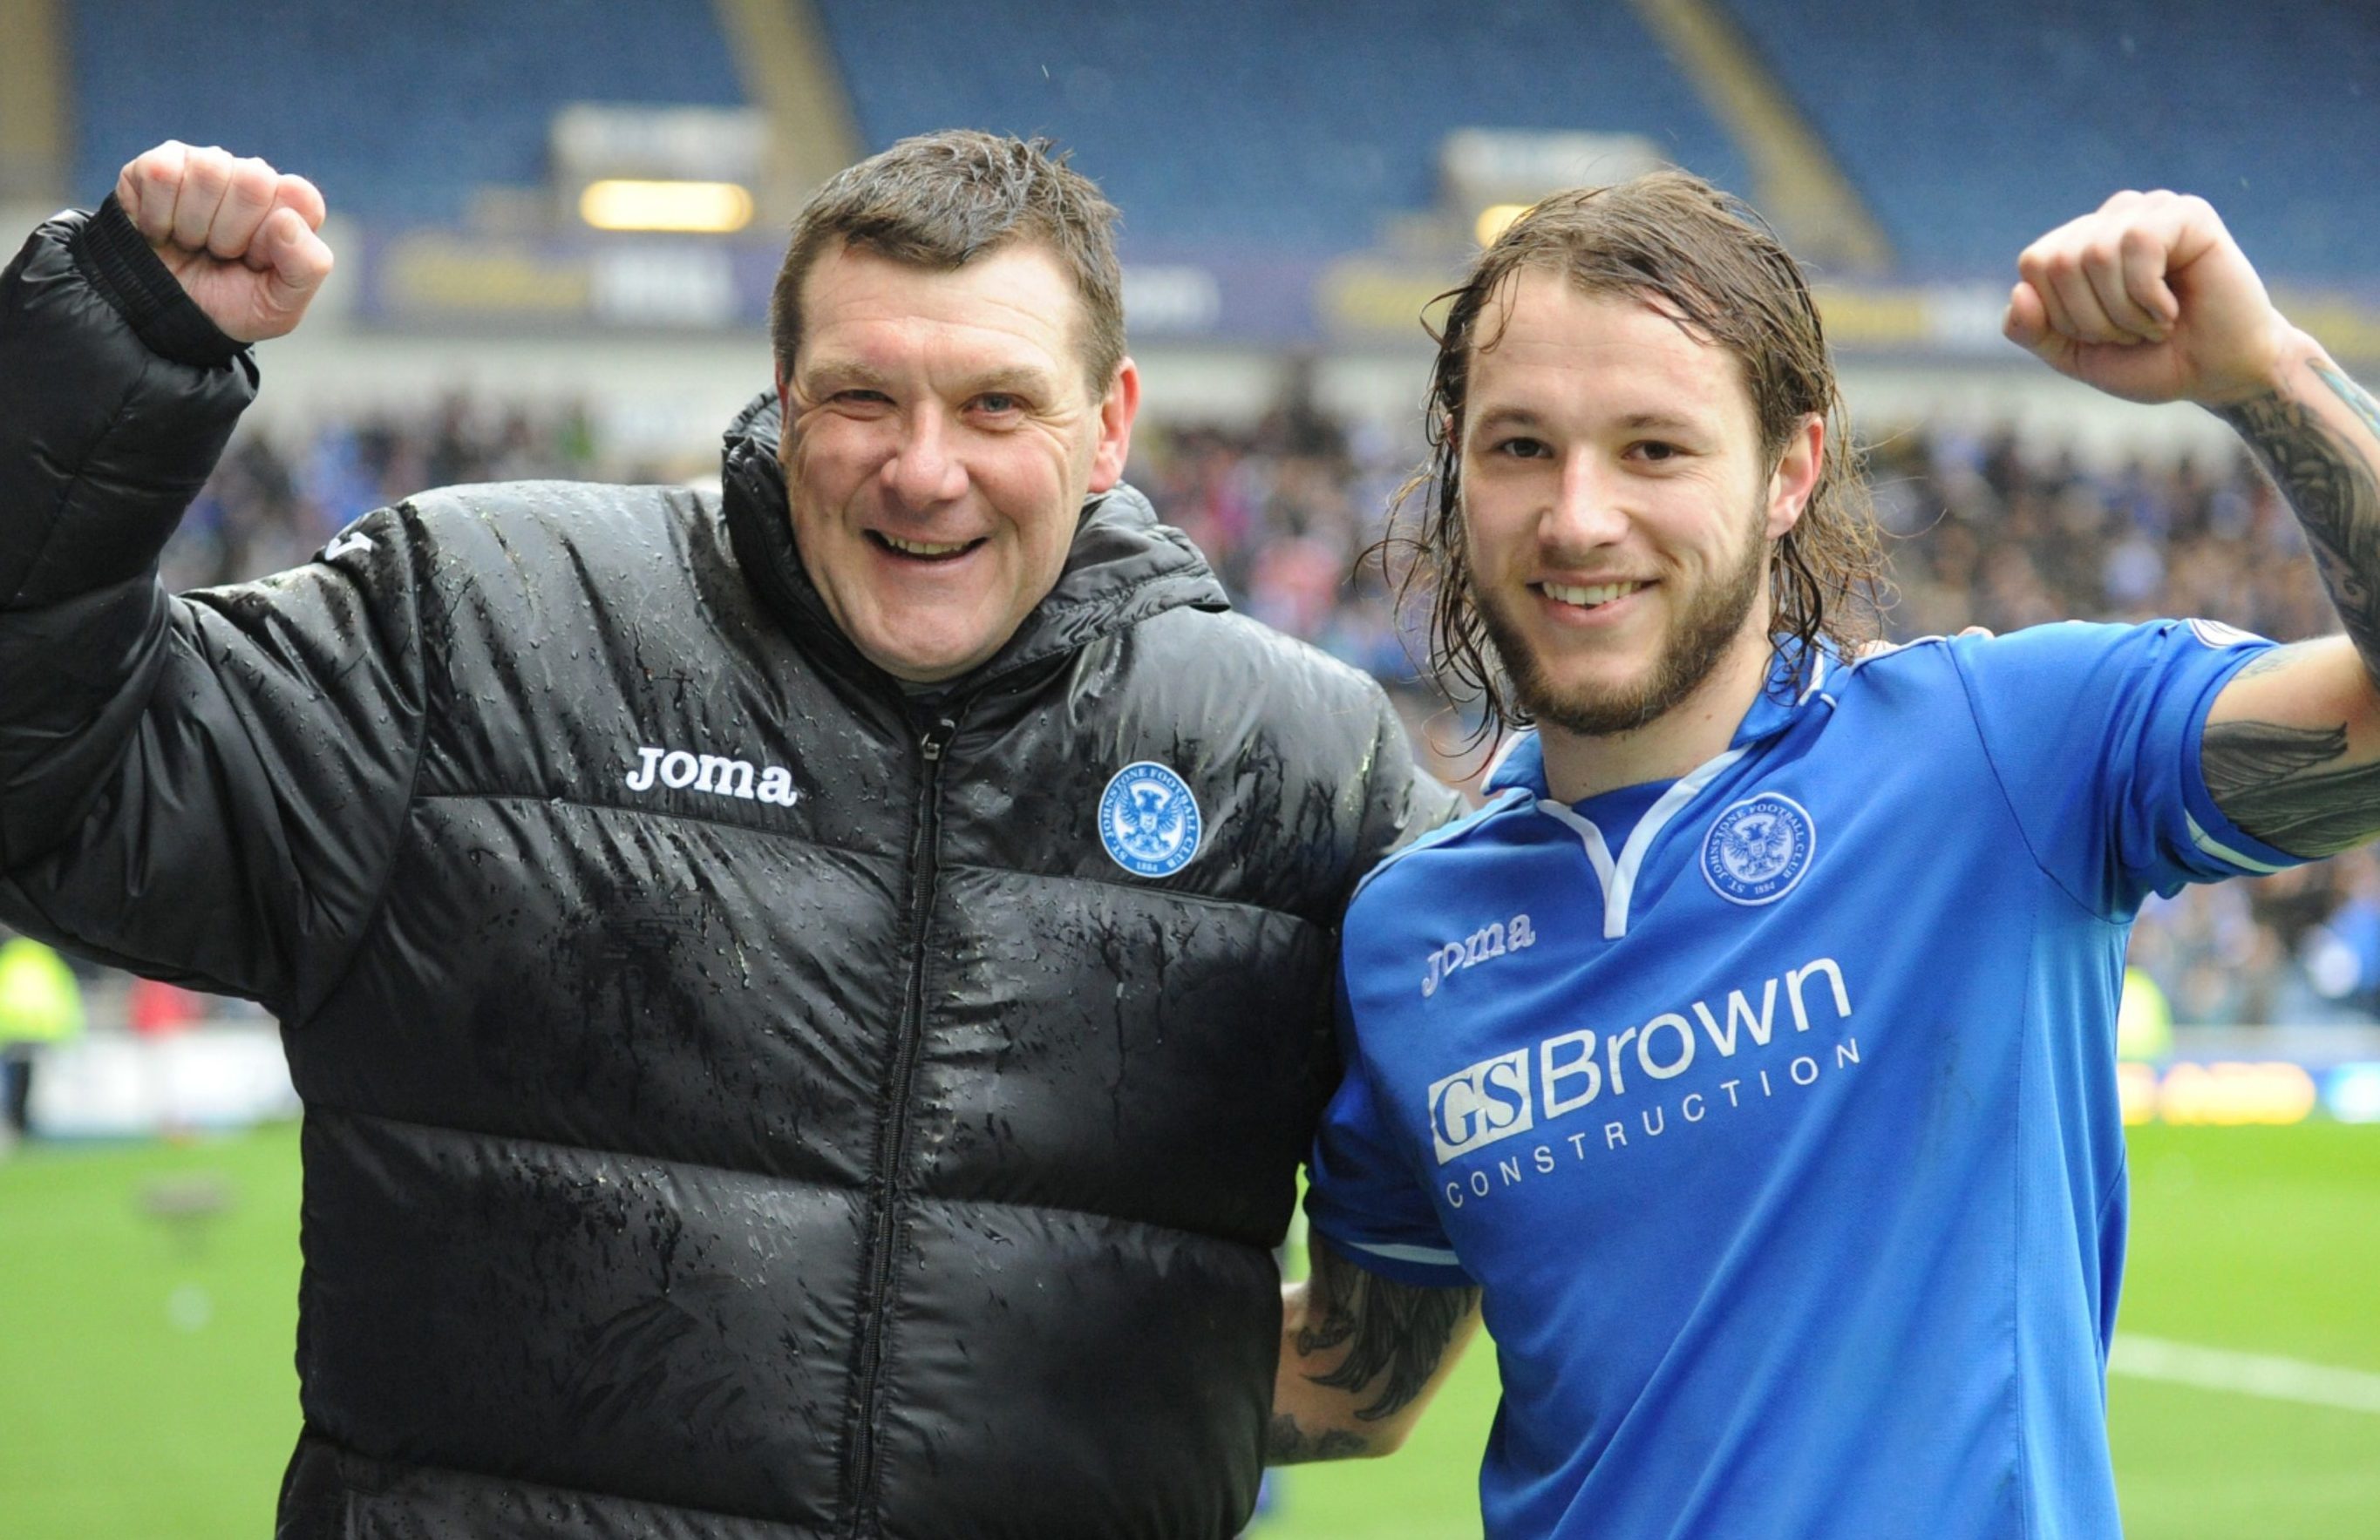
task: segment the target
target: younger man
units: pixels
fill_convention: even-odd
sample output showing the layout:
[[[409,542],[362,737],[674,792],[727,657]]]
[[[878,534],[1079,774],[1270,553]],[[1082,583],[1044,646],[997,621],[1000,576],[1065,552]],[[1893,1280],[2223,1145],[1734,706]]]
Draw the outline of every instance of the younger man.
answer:
[[[1850,663],[1876,548],[1803,275],[1741,207],[1686,176],[1667,174],[1552,199],[1512,225],[1454,298],[1437,369],[1434,500],[1418,540],[1441,663],[1483,690],[1499,726],[1532,723],[1490,778],[1488,806],[1373,874],[1351,909],[1342,969],[1350,1070],[1318,1144],[1309,1207],[1320,1254],[1304,1335],[1286,1345],[1282,1401],[1305,1443],[1353,1439],[1411,1411],[1480,1285],[1505,1389],[1482,1477],[1489,1536],[2109,1535],[2119,1528],[2104,1427],[2104,1373],[2121,1268],[2127,1192],[2112,1036],[2129,922],[2146,895],[2345,850],[2380,831],[2380,408],[2279,313],[2214,211],[2196,198],[2125,192],[2024,252],[2006,331],[2060,371],[2130,400],[2197,402],[2230,421],[2275,476],[2304,526],[2348,635],[2283,649],[2208,622],[2049,626],[2006,637],[1937,638]],[[1411,1371],[1391,1394],[1331,1388],[1384,1359]]]

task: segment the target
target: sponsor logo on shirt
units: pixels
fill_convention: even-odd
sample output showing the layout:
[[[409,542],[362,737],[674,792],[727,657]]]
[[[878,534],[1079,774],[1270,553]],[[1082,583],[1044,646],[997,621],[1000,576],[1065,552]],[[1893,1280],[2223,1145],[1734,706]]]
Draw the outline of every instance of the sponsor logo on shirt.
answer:
[[[1852,1019],[1852,1001],[1840,967],[1833,958],[1821,957],[1747,988],[1730,988],[1715,1002],[1697,999],[1681,1010],[1662,1012],[1643,1024],[1601,1035],[1592,1028],[1569,1031],[1464,1068],[1428,1085],[1427,1113],[1438,1161],[1441,1165],[1500,1140],[1540,1128],[1606,1099],[1629,1095],[1632,1085],[1658,1085],[1685,1073],[1703,1056],[1731,1062],[1747,1049],[1769,1050],[1775,1041],[1780,1002],[1789,1013],[1795,1036],[1811,1031],[1814,1011],[1830,1010],[1838,1023]],[[1733,1107],[1754,1098],[1751,1079],[1756,1076],[1759,1097],[1774,1097],[1778,1087],[1766,1068],[1753,1067],[1714,1087]],[[1781,1067],[1792,1085],[1807,1086],[1819,1075],[1818,1060],[1800,1054]],[[1708,1110],[1709,1094],[1699,1090],[1687,1096],[1680,1112],[1685,1122],[1699,1122]],[[1859,1061],[1855,1037],[1838,1047],[1838,1066]],[[1605,1128],[1606,1144],[1625,1144],[1624,1125],[1614,1122]],[[1583,1158],[1589,1134],[1568,1134]]]
[[[1155,761],[1142,761],[1125,766],[1109,781],[1098,806],[1098,826],[1103,846],[1117,865],[1135,876],[1161,879],[1182,869],[1196,853],[1203,831],[1201,813],[1188,783],[1172,769]]]
[[[1434,1143],[1440,1164],[1494,1141],[1530,1130],[1534,1125],[1528,1049],[1523,1049],[1468,1067],[1430,1085],[1427,1094]]]
[[[1464,939],[1447,943],[1432,951],[1420,990],[1425,999],[1433,996],[1445,979],[1460,970],[1534,945],[1536,939],[1530,916],[1523,914],[1513,916],[1510,922],[1491,922]]]
[[[786,768],[771,766],[758,770],[753,763],[742,759],[654,746],[639,747],[640,762],[624,780],[630,791],[648,792],[657,786],[792,807],[800,796]]]
[[[1798,803],[1779,794],[1764,792],[1732,805],[1718,816],[1705,842],[1700,864],[1712,890],[1731,903],[1752,907],[1772,903],[1789,893],[1807,871],[1815,843],[1811,817]]]

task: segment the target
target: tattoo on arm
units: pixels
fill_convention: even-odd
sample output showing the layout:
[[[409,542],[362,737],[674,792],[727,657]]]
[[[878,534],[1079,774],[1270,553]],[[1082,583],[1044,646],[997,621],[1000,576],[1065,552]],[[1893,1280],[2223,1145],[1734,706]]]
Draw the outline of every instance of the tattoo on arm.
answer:
[[[2354,441],[2304,404],[2270,393],[2221,412],[2270,472],[2303,526],[2322,576],[2368,675],[2380,689],[2380,486],[2370,460]],[[2337,765],[2348,751],[2345,729],[2308,729],[2265,721],[2233,721],[2209,726],[2204,737],[2202,760],[2209,790],[2235,824],[2275,847],[2309,857],[2351,849],[2380,831],[2380,765]],[[2380,437],[2380,404],[2326,360],[2315,360],[2311,370],[2376,437]]]
[[[1456,1328],[1478,1303],[1477,1288],[1430,1288],[1402,1285],[1366,1271],[1318,1243],[1311,1251],[1312,1269],[1309,1324],[1296,1337],[1298,1352],[1311,1354],[1347,1343],[1347,1353],[1336,1369],[1312,1378],[1324,1387],[1358,1392],[1378,1381],[1378,1397],[1356,1414],[1368,1422],[1390,1416],[1412,1402],[1431,1378]]]
[[[2376,438],[2380,438],[2380,404],[2345,374],[2323,361],[2315,361],[2311,366],[2313,372],[2343,401],[2353,410]]]
[[[2236,721],[2208,725],[2202,740],[2202,764],[2208,790],[2224,813],[2243,830],[2277,848],[2303,856],[2325,856],[2354,848],[2380,831],[2380,763],[2325,770],[2347,752],[2345,729],[2305,729],[2262,721]]]
[[[1353,1458],[1369,1450],[1369,1440],[1360,1434],[1334,1427],[1309,1434],[1290,1413],[1278,1413],[1272,1418],[1266,1447],[1266,1463],[1275,1465]]]
[[[1399,1284],[1353,1265],[1318,1239],[1311,1246],[1305,1323],[1290,1344],[1301,1357],[1345,1347],[1344,1358],[1330,1372],[1306,1376],[1316,1385],[1373,1398],[1354,1413],[1362,1422],[1379,1422],[1409,1407],[1428,1385],[1457,1331],[1477,1305],[1481,1291],[1475,1287],[1416,1287]],[[1334,1427],[1308,1431],[1290,1413],[1276,1413],[1269,1428],[1266,1457],[1271,1464],[1345,1458],[1371,1452],[1373,1440],[1361,1431]]]
[[[2306,406],[2269,393],[2220,412],[2267,467],[2305,528],[2320,570],[2349,636],[2376,685],[2380,685],[2380,489],[2371,464],[2358,448]],[[2316,362],[2314,373],[2369,426],[2380,435],[2380,405],[2336,370]]]

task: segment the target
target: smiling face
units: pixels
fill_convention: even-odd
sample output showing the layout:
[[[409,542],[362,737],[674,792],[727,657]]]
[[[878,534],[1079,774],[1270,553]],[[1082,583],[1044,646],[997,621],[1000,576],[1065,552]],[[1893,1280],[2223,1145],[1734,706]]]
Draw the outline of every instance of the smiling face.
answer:
[[[1082,306],[1062,264],[1042,246],[1015,243],[948,271],[906,264],[844,246],[825,250],[801,281],[803,327],[789,375],[779,381],[786,424],[782,443],[795,547],[832,618],[868,659],[892,675],[916,684],[950,680],[983,663],[1006,642],[1060,577],[1086,495],[1110,490],[1121,477],[1139,393],[1136,370],[1126,358],[1096,396],[1087,384],[1078,333]]]
[[[1696,339],[1640,297],[1587,292],[1560,274],[1533,267],[1519,270],[1489,311],[1501,313],[1471,359],[1461,449],[1463,527],[1470,585],[1487,631],[1523,706],[1549,729],[1587,738],[1640,730],[1704,697],[1739,715],[1765,676],[1769,645],[1767,575],[1770,543],[1791,527],[1815,478],[1823,430],[1813,418],[1772,466],[1762,447],[1740,363],[1728,350]]]

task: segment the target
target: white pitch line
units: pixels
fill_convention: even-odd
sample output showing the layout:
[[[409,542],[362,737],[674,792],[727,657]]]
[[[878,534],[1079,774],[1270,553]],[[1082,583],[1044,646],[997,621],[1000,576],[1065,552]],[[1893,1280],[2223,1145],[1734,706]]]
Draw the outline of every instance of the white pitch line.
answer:
[[[2313,1364],[2288,1358],[2252,1354],[2126,1334],[2116,1337],[2108,1360],[2109,1373],[2314,1405],[2380,1414],[2380,1374]]]

